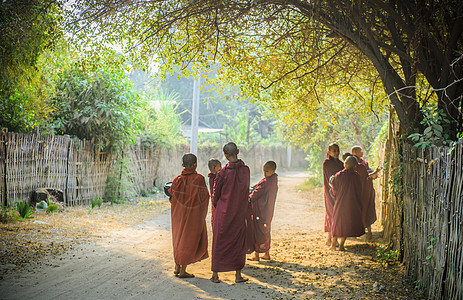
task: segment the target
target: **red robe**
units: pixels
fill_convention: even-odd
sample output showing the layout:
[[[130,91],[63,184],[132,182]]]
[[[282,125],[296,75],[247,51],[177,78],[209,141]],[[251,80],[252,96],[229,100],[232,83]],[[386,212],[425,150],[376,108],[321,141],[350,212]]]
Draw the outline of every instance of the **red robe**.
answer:
[[[264,253],[270,249],[271,239],[271,222],[273,217],[275,204],[278,188],[278,176],[276,173],[268,177],[263,178],[255,187],[250,196],[252,208],[254,231],[254,237],[255,243],[254,248],[257,253]]]
[[[363,190],[363,204],[362,217],[366,228],[370,226],[377,220],[375,204],[375,192],[373,184],[373,179],[367,178],[364,183]],[[356,156],[357,159],[360,165],[363,165],[367,171],[367,175],[372,171],[369,167],[368,162],[363,159]]]
[[[326,212],[325,215],[324,232],[330,232],[331,217],[333,213],[334,202],[334,198],[330,194],[330,188],[329,181],[330,177],[340,171],[344,168],[344,164],[338,159],[336,159],[329,155],[329,158],[324,161],[323,164],[324,189],[325,208]]]
[[[239,160],[235,162],[230,162],[217,173],[212,198],[212,202],[215,209],[213,228],[212,263],[212,272],[221,272],[241,270],[244,266],[246,257],[246,217],[248,213],[249,201],[248,203],[250,176],[250,171],[243,161]]]
[[[168,192],[173,196],[170,198],[171,206],[172,235],[174,258],[176,264],[182,265],[186,265],[208,258],[207,244],[208,246],[206,222],[205,219],[207,214],[209,199],[209,193],[203,176],[196,173],[195,168],[184,168],[181,175],[178,176],[173,180],[172,185]]]
[[[216,174],[210,173],[208,175],[209,180],[209,184],[210,194],[212,196],[213,192],[214,185],[216,176]],[[213,205],[211,205],[211,224],[213,225],[215,209]],[[212,201],[212,197],[211,198],[211,203]]]
[[[365,228],[362,219],[362,210],[361,187],[362,185],[360,175],[353,169],[344,169],[336,174],[332,182],[332,187],[330,191],[335,199],[331,227],[331,234],[335,237],[357,237],[363,235],[365,232]]]

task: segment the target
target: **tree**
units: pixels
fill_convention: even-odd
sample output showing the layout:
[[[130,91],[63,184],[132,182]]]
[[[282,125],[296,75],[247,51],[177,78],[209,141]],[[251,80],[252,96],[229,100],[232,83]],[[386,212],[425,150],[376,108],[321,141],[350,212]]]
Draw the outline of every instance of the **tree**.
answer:
[[[113,152],[124,149],[126,145],[134,141],[141,128],[140,123],[142,102],[139,96],[133,92],[132,84],[122,72],[99,70],[95,72],[90,72],[77,66],[62,73],[57,84],[57,93],[54,99],[54,104],[56,108],[53,125],[58,133],[72,135],[84,140],[91,140],[105,150]]]
[[[54,0],[42,1],[15,0],[0,2],[0,118],[0,127],[8,127],[11,131],[22,132],[28,132],[45,122],[51,110],[49,101],[53,94],[53,89],[38,64],[41,54],[53,48],[56,42],[62,35],[59,27],[61,2]]]
[[[280,0],[240,1],[202,0],[194,1],[151,1],[142,5],[134,1],[122,1],[95,3],[83,0],[76,4],[79,12],[79,28],[95,33],[96,29],[114,34],[104,36],[109,41],[115,38],[127,42],[126,50],[139,57],[156,53],[166,63],[164,68],[169,69],[172,65],[200,62],[207,67],[211,60],[220,62],[229,81],[239,82],[246,95],[261,92],[263,88],[270,92],[270,102],[285,102],[283,106],[299,106],[309,110],[314,102],[324,100],[317,97],[318,89],[334,86],[333,74],[345,80],[356,75],[357,71],[375,67],[376,76],[370,79],[370,83],[376,82],[375,77],[379,77],[404,129],[418,130],[423,115],[419,108],[436,97],[438,107],[443,109],[452,122],[447,129],[453,138],[462,131],[463,49],[463,3],[457,0],[445,1],[393,1],[371,0],[348,1],[340,0],[328,1]],[[422,98],[421,89],[427,90],[429,85],[433,93]],[[291,99],[286,101],[287,93],[283,92],[281,87],[292,90]],[[282,105],[273,103],[275,107]]]

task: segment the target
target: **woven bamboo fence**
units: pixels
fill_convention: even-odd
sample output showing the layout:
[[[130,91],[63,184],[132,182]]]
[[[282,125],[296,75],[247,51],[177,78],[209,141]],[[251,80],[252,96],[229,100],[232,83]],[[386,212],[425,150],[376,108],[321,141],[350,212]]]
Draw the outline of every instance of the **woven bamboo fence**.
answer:
[[[397,140],[396,127],[391,126],[385,150],[381,210],[381,220],[383,227],[385,240],[391,243],[395,249],[400,250],[402,259],[410,277],[422,290],[428,299],[463,299],[463,142],[458,143],[450,155],[448,147],[438,148],[434,147],[429,150],[416,149],[413,145],[405,143],[401,145]]]
[[[109,155],[100,151],[89,142],[74,140],[67,136],[43,135],[12,133],[2,132],[0,158],[1,169],[0,176],[2,184],[0,185],[1,193],[1,203],[5,205],[21,201],[27,202],[32,191],[38,188],[51,188],[61,190],[64,194],[64,201],[66,205],[76,205],[89,203],[95,196],[102,197],[106,184],[106,179],[111,161]]]
[[[182,168],[181,161],[183,154],[189,152],[189,145],[180,145],[175,148],[159,147],[148,149],[139,143],[128,147],[125,152],[118,154],[123,156],[126,165],[118,164],[117,155],[111,155],[102,151],[90,142],[72,139],[68,136],[43,135],[11,133],[0,131],[0,200],[3,205],[11,204],[20,201],[28,201],[32,191],[38,188],[51,188],[63,191],[65,205],[87,205],[96,197],[103,198],[107,186],[108,176],[118,176],[121,182],[128,182],[128,190],[126,196],[135,196],[143,190],[151,191],[154,186],[161,188],[166,183],[181,173]],[[259,145],[250,150],[242,149],[240,156],[250,167],[252,175],[261,175],[263,163],[268,160],[275,160],[280,170],[291,167],[287,166],[286,157],[287,153],[285,148],[266,148]],[[205,175],[209,172],[207,164],[210,158],[217,158],[225,164],[221,147],[200,147],[198,151],[198,173]],[[304,152],[293,151],[292,158],[292,166],[298,166],[303,167],[307,165]]]
[[[424,289],[429,299],[463,299],[463,166],[463,143],[459,143],[455,148],[453,154],[449,154],[449,147],[433,148],[427,151],[419,150],[408,144],[404,145],[404,230],[404,261],[410,274]]]

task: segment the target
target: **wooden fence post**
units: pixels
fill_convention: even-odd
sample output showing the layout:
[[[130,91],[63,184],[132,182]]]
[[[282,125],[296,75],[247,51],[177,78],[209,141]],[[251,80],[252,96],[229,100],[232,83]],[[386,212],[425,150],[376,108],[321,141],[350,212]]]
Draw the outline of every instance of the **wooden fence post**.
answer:
[[[64,202],[67,206],[68,205],[69,195],[68,187],[69,181],[69,173],[70,157],[72,140],[69,135],[65,135],[66,138],[68,138],[67,156],[66,173],[65,189],[64,196]]]
[[[7,181],[7,146],[8,134],[7,136],[8,129],[6,128],[2,128],[1,133],[1,137],[0,139],[1,143],[0,147],[4,148],[0,150],[1,155],[0,160],[2,163],[1,167],[3,171],[3,178],[0,179],[1,180],[3,181],[3,199],[2,203],[3,207],[8,205],[8,201],[7,196],[8,196]]]

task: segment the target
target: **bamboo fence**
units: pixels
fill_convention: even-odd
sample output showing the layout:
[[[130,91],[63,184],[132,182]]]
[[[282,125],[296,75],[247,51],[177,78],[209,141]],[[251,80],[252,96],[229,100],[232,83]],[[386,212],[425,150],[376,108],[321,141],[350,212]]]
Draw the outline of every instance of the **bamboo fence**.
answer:
[[[142,190],[151,191],[154,186],[161,188],[169,181],[182,172],[182,154],[189,152],[189,145],[180,145],[175,148],[159,147],[149,149],[138,143],[129,147],[121,154],[124,159],[126,165],[118,164],[117,156],[106,153],[88,141],[82,141],[65,136],[13,133],[2,130],[0,137],[0,196],[1,204],[6,205],[21,201],[28,202],[32,191],[38,188],[49,188],[61,190],[64,195],[64,201],[66,205],[85,205],[90,203],[95,197],[102,198],[107,188],[108,176],[118,176],[121,182],[127,182],[129,191],[124,194],[129,197],[140,194]],[[259,145],[249,150],[243,149],[240,156],[250,166],[252,175],[261,175],[263,163],[267,160],[275,160],[280,170],[288,167],[286,161],[286,148],[266,148]],[[221,147],[200,147],[198,158],[198,173],[206,176],[209,171],[207,165],[209,158],[217,158],[225,164]],[[293,151],[293,165],[306,166],[305,153]]]
[[[434,147],[429,150],[416,149],[413,145],[404,143],[401,147],[392,131],[389,138],[386,144],[386,155],[383,179],[383,198],[381,210],[381,219],[384,231],[385,240],[393,244],[395,248],[401,251],[403,261],[411,279],[416,281],[416,285],[420,287],[428,299],[463,299],[463,142],[458,143],[451,153],[449,147]],[[394,188],[398,193],[393,193]]]

